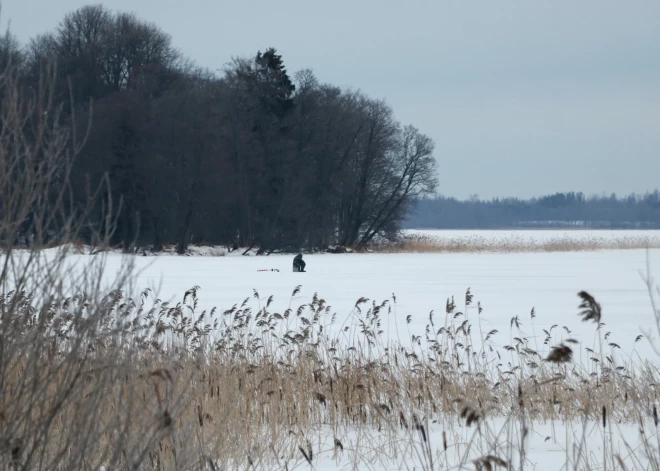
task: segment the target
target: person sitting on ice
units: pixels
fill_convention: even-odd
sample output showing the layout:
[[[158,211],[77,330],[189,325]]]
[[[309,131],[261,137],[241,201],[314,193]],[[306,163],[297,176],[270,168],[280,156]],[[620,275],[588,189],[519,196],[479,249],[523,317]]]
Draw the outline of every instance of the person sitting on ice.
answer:
[[[304,272],[306,264],[304,260],[303,261],[303,257],[302,253],[298,253],[295,257],[293,261],[293,266],[294,272]]]

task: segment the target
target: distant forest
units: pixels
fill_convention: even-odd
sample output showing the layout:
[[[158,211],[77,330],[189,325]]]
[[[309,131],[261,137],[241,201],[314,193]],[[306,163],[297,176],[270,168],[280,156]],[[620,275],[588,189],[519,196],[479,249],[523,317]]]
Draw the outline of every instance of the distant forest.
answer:
[[[0,37],[0,79],[19,80],[26,107],[26,127],[41,119],[53,120],[56,129],[69,128],[86,138],[67,181],[66,204],[72,208],[88,206],[90,194],[96,194],[88,239],[106,224],[113,222],[112,244],[130,252],[139,246],[158,250],[171,243],[183,254],[191,242],[258,247],[261,253],[338,245],[363,247],[376,238],[395,236],[415,198],[436,193],[437,175],[433,141],[411,125],[399,124],[389,104],[356,91],[320,82],[310,69],[290,75],[275,48],[256,51],[252,57],[235,57],[219,74],[199,67],[175,49],[168,34],[131,14],[112,12],[101,6],[87,6],[67,14],[55,29],[21,45],[10,32]],[[35,230],[29,213],[17,235],[27,241]],[[57,222],[46,228],[52,240],[57,241]],[[40,106],[52,102],[55,113],[46,115]],[[0,108],[10,101],[0,92]]]
[[[452,198],[440,196],[415,200],[414,209],[403,225],[407,228],[471,229],[524,228],[593,228],[622,229],[660,229],[660,193],[656,190],[642,195],[633,195],[618,197],[614,194],[608,197],[586,196],[579,192],[560,193],[526,200],[514,198],[497,198],[487,201],[472,198],[462,201]]]

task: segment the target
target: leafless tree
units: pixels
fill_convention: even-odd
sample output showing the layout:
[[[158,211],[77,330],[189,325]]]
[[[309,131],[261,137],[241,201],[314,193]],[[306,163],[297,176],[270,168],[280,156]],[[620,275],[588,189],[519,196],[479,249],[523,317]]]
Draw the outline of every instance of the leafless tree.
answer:
[[[363,231],[357,248],[363,247],[373,240],[378,234],[388,234],[388,228],[397,227],[392,224],[401,219],[405,210],[410,209],[406,206],[415,198],[433,194],[437,188],[436,161],[433,155],[434,145],[430,138],[419,133],[417,129],[412,126],[406,126],[401,132],[398,148],[393,152],[392,159],[380,178],[374,199],[375,203],[372,213],[367,220],[368,224]]]
[[[0,36],[0,70],[5,70],[9,67],[17,67],[19,68],[23,66],[24,59],[24,55],[18,42],[14,35],[8,30],[4,34]]]

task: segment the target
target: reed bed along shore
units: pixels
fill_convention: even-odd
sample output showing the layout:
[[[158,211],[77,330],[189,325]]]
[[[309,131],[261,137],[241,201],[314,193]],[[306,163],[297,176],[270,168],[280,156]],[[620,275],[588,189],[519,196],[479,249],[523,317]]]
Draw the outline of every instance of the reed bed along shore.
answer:
[[[537,314],[532,310],[527,318],[511,317],[509,332],[483,331],[482,320],[488,316],[469,288],[458,300],[448,299],[442,312],[429,314],[425,334],[417,336],[401,331],[386,336],[388,319],[397,315],[396,298],[380,301],[359,298],[348,316],[338,316],[318,294],[299,304],[300,286],[293,290],[290,307],[281,313],[270,310],[272,299],[257,292],[225,311],[198,312],[199,287],[192,287],[176,305],[160,301],[148,289],[133,299],[117,289],[95,303],[83,294],[37,306],[27,293],[10,293],[0,299],[3,315],[1,373],[4,394],[0,399],[0,465],[5,469],[302,469],[331,469],[338,465],[364,469],[457,469],[460,465],[472,469],[528,469],[530,432],[541,428],[544,442],[560,443],[565,451],[558,462],[578,468],[658,469],[657,410],[659,371],[654,362],[620,352],[615,333],[609,331],[598,301],[585,291],[576,296],[576,321],[593,324],[593,339],[572,338],[568,325],[544,329],[542,342],[532,335]],[[634,342],[648,341],[641,335]]]
[[[478,231],[448,231],[446,235],[441,231],[406,231],[398,241],[383,241],[375,244],[369,249],[381,253],[407,253],[411,252],[424,253],[459,253],[498,252],[507,253],[530,252],[565,252],[607,250],[620,250],[660,248],[660,234],[656,231],[638,231],[633,235],[628,231],[619,235],[608,232],[606,237],[597,231],[589,231],[585,234],[580,234],[580,231],[562,232],[546,231],[547,235],[538,238],[525,231],[486,231],[482,234]]]

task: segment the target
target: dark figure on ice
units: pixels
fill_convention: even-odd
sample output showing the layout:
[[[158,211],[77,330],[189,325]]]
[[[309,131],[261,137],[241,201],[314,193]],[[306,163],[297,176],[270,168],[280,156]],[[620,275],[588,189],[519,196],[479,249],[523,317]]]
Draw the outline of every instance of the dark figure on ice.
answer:
[[[303,262],[303,257],[302,253],[300,253],[294,258],[293,263],[293,271],[296,272],[304,272],[306,264],[304,260]]]

